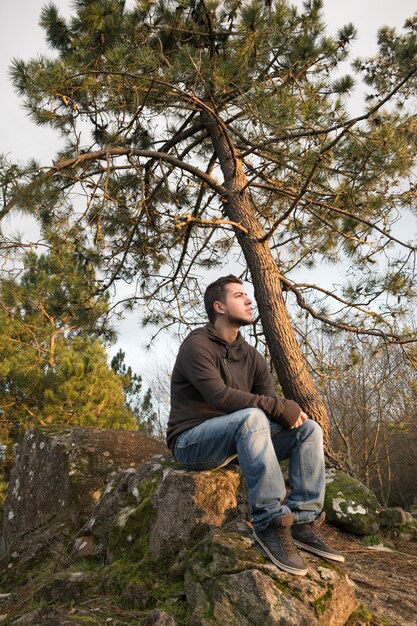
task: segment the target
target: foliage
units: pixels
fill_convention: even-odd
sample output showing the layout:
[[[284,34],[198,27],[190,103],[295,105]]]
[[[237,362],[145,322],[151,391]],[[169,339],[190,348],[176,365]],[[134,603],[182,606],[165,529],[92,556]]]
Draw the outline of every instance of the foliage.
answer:
[[[377,496],[380,503],[385,506],[400,506],[409,509],[417,495],[414,477],[417,468],[417,462],[413,453],[417,442],[417,410],[416,359],[415,349],[408,349],[405,360],[403,350],[375,339],[359,339],[353,336],[345,337],[333,333],[321,334],[315,328],[313,344],[304,349],[310,353],[316,372],[321,374],[317,378],[317,383],[326,401],[332,427],[332,442],[334,451],[341,453],[352,473],[367,485]]]
[[[74,241],[74,227],[83,235],[83,245],[88,258],[101,269],[101,293],[109,292],[121,279],[131,287],[123,305],[143,304],[142,323],[160,326],[190,325],[201,312],[202,276],[233,261],[246,265],[241,276],[252,275],[262,329],[255,334],[264,335],[284,394],[296,400],[323,427],[327,438],[325,407],[308,373],[287,312],[297,308],[328,326],[398,342],[415,342],[417,335],[404,327],[404,316],[416,297],[416,242],[399,240],[395,226],[399,218],[416,214],[415,177],[417,134],[415,107],[417,64],[417,21],[410,17],[400,35],[388,27],[380,30],[376,56],[355,61],[352,74],[342,75],[356,31],[352,23],[341,27],[335,36],[326,35],[322,0],[307,0],[300,11],[285,0],[139,0],[133,6],[121,0],[76,0],[72,17],[63,19],[54,4],[45,5],[40,21],[55,55],[12,61],[11,78],[34,122],[55,128],[66,143],[49,169],[39,169],[34,162],[23,168],[3,160],[1,182],[4,206],[0,218],[16,207],[33,215],[57,238]],[[323,270],[310,282],[308,272],[319,264],[325,269],[338,262],[346,267],[347,284],[329,288]],[[355,82],[361,82],[367,92],[362,114],[352,118],[347,107]],[[298,333],[303,329],[293,315]]]
[[[403,303],[416,295],[413,270],[414,244],[399,245],[392,229],[400,213],[415,209],[412,176],[416,151],[416,122],[411,101],[415,97],[417,40],[415,19],[407,20],[403,35],[385,27],[379,34],[379,50],[373,58],[354,61],[357,77],[340,74],[341,63],[347,60],[356,29],[351,24],[341,27],[334,38],[325,33],[321,0],[307,1],[301,12],[283,0],[273,3],[233,0],[141,0],[129,9],[122,0],[81,0],[74,5],[74,15],[66,21],[52,2],[43,8],[40,22],[56,58],[40,57],[26,62],[15,58],[11,70],[12,79],[35,123],[55,127],[67,141],[56,166],[45,174],[29,168],[25,174],[32,184],[16,185],[16,166],[6,168],[4,187],[7,212],[11,202],[53,224],[59,214],[73,213],[82,228],[91,233],[90,247],[103,261],[108,288],[122,278],[139,286],[131,302],[140,300],[150,307],[144,321],[171,324],[199,306],[200,272],[223,264],[239,233],[239,225],[230,220],[228,198],[233,191],[218,182],[222,157],[213,142],[205,116],[215,120],[243,168],[253,213],[278,265],[283,283],[298,305],[329,324],[397,334],[396,318],[404,311]],[[297,280],[297,271],[324,261],[331,264],[343,261],[350,265],[353,279],[339,292]],[[351,119],[346,104],[356,82],[362,79],[369,90],[363,115]],[[74,207],[74,195],[86,197],[83,210]],[[323,297],[336,298],[336,306],[319,307]]]
[[[137,429],[137,420],[125,405],[122,379],[108,366],[106,350],[98,335],[112,335],[103,318],[107,306],[104,298],[97,302],[92,295],[95,282],[94,271],[88,271],[70,246],[57,249],[52,247],[49,254],[38,255],[30,251],[24,256],[24,269],[19,279],[7,277],[0,280],[0,374],[2,382],[0,389],[0,429],[2,442],[8,446],[8,454],[27,428],[37,424],[60,423]]]
[[[142,377],[138,374],[133,372],[131,366],[126,366],[125,359],[125,353],[120,349],[111,362],[111,369],[122,379],[126,406],[145,430],[150,434],[154,434],[158,416],[153,406],[152,397],[152,391],[149,387],[143,395],[142,391],[143,383]]]

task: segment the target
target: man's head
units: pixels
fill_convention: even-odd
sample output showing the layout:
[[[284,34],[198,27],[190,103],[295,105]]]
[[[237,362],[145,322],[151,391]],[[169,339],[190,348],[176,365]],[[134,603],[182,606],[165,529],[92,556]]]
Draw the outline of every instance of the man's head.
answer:
[[[219,316],[223,317],[233,324],[240,325],[249,325],[252,321],[251,307],[252,301],[243,288],[243,283],[240,279],[233,275],[229,275],[224,277],[221,277],[209,285],[206,290],[204,296],[204,302],[207,315],[210,322],[215,323]]]

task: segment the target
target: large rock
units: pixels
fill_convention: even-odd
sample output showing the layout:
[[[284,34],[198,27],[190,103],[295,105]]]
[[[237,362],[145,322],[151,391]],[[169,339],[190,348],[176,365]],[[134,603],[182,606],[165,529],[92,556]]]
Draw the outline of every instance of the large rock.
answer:
[[[162,457],[155,458],[136,469],[129,469],[112,477],[75,542],[74,551],[80,556],[104,556],[108,563],[128,555],[140,561],[148,548],[153,558],[175,556],[180,550],[197,542],[211,529],[220,527],[234,519],[245,517],[247,513],[246,500],[243,494],[242,478],[239,469],[233,466],[205,472],[189,472],[178,468],[174,462]]]
[[[142,433],[98,428],[75,428],[64,426],[53,426],[29,430],[22,441],[15,466],[12,471],[8,492],[4,507],[4,519],[1,551],[3,555],[13,553],[18,555],[23,545],[33,550],[35,544],[42,544],[44,535],[50,535],[54,528],[61,533],[80,526],[85,522],[101,495],[110,474],[123,468],[136,467],[153,456],[168,451],[162,443]]]
[[[329,566],[323,566],[318,559],[302,555],[309,564],[308,577],[295,577],[281,571],[268,561],[247,531],[238,532],[222,529],[213,531],[200,542],[189,555],[185,578],[185,589],[191,612],[190,626],[210,626],[215,623],[224,626],[258,626],[265,623],[271,626],[313,626],[319,624],[329,626],[343,626],[357,606],[353,584],[344,574]]]
[[[379,525],[383,528],[392,528],[404,526],[413,522],[413,518],[412,514],[404,510],[400,507],[393,507],[391,508],[385,508],[379,512],[378,517]]]
[[[211,528],[223,526],[236,517],[243,517],[248,514],[245,500],[240,499],[242,477],[239,469],[234,466],[229,466],[217,470],[196,472],[172,469],[166,472],[163,480],[153,499],[154,505],[157,512],[150,538],[150,548],[153,554],[157,557],[175,554],[186,544],[193,543],[207,533]]]
[[[348,532],[359,535],[366,535],[375,534],[379,529],[378,516],[377,511],[378,507],[378,503],[374,494],[364,485],[344,472],[332,469],[326,472],[326,491],[324,507],[328,520]]]

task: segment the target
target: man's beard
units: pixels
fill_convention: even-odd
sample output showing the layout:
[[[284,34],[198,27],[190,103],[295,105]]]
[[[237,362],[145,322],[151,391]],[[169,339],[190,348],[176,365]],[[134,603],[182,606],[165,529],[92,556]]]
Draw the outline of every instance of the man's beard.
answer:
[[[254,322],[253,321],[252,319],[243,318],[239,317],[229,316],[229,322],[231,325],[246,326],[250,325]]]

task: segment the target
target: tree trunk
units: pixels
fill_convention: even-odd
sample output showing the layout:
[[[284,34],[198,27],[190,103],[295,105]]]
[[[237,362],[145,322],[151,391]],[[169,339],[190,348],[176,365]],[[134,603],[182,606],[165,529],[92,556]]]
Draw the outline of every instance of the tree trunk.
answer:
[[[247,181],[238,154],[220,121],[204,112],[201,117],[208,130],[224,176],[224,186],[230,191],[225,201],[224,209],[228,219],[241,224],[247,230],[248,234],[236,228],[236,236],[241,247],[251,275],[262,324],[274,367],[284,394],[288,398],[296,400],[307,414],[321,425],[324,435],[325,446],[329,447],[329,421],[326,407],[309,373],[289,317],[283,298],[279,270],[270,250],[268,241],[259,242],[264,233],[251,208],[249,195],[246,189]]]

